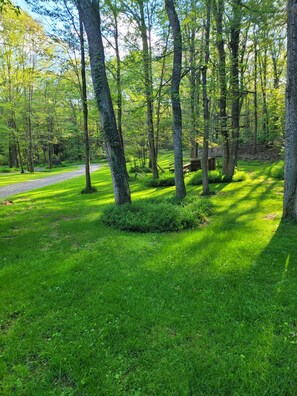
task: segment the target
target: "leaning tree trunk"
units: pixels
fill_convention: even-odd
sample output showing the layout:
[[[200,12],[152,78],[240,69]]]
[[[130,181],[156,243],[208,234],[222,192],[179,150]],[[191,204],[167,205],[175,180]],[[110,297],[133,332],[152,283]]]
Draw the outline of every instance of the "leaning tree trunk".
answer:
[[[182,136],[182,118],[179,89],[181,78],[182,56],[182,40],[179,20],[175,8],[173,0],[165,0],[166,10],[173,34],[174,46],[174,54],[172,75],[171,98],[172,102],[173,122],[174,152],[176,196],[179,200],[186,196],[186,191],[183,174]]]
[[[77,3],[88,38],[92,78],[97,103],[100,113],[104,140],[106,148],[108,160],[110,166],[112,177],[116,204],[121,204],[130,203],[131,199],[125,158],[120,135],[117,128],[115,115],[106,73],[105,62],[105,57],[101,31],[101,20],[99,10],[99,5],[97,1],[87,0],[79,0]]]
[[[297,38],[296,34],[297,28],[297,0],[288,0],[288,50],[287,73],[286,113],[286,133],[285,144],[286,148],[285,155],[285,175],[284,198],[284,202],[283,217],[287,219],[292,219],[297,220]]]

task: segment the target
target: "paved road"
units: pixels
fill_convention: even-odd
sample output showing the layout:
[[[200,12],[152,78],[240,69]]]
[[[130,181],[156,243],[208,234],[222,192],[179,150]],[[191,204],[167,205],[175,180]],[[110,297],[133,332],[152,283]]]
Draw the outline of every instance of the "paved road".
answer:
[[[43,187],[60,182],[66,180],[85,174],[85,166],[83,165],[77,170],[57,175],[55,175],[40,179],[32,180],[20,183],[12,184],[8,186],[0,188],[0,198],[7,198],[13,195],[21,193]],[[100,165],[91,165],[91,173],[99,169]]]

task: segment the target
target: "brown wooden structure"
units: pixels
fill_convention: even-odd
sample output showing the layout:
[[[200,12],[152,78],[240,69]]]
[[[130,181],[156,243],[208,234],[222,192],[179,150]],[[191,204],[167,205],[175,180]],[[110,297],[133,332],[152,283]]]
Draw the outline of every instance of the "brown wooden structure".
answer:
[[[191,171],[189,172],[200,170],[202,169],[201,159],[191,159],[189,163],[188,163],[183,166],[184,172],[186,172]],[[216,168],[216,158],[214,158],[212,157],[208,159],[208,170],[215,170]]]

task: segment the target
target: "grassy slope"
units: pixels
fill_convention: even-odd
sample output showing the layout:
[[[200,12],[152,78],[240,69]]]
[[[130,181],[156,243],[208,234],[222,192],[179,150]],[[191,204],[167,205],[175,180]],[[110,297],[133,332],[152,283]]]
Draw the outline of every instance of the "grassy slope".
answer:
[[[68,166],[59,168],[54,168],[50,170],[48,169],[45,171],[37,171],[33,173],[29,173],[21,174],[20,172],[8,173],[0,173],[0,188],[9,185],[16,183],[25,182],[25,181],[34,180],[64,173],[73,171],[79,168],[77,165],[72,165]]]
[[[201,229],[174,234],[131,234],[107,228],[100,223],[100,213],[105,204],[113,201],[109,172],[103,169],[93,176],[98,192],[91,195],[78,194],[85,182],[79,178],[16,197],[12,206],[1,207],[0,310],[1,314],[0,369],[2,381],[1,394],[8,395],[281,395],[295,395],[297,380],[296,351],[296,312],[297,294],[296,253],[297,225],[280,223],[282,196],[282,183],[256,173],[246,182],[215,186],[218,194],[210,198],[214,206],[214,212],[209,225]],[[155,189],[142,190],[134,181],[132,187],[134,200],[154,196]],[[157,194],[172,194],[174,188],[158,189]],[[196,194],[200,189],[189,187],[190,194]]]

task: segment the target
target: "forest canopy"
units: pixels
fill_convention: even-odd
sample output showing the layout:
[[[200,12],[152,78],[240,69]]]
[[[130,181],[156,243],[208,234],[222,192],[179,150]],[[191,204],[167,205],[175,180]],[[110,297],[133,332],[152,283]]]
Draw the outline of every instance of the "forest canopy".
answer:
[[[209,140],[211,147],[222,146],[227,142],[231,151],[232,141],[252,146],[255,152],[260,144],[273,146],[281,151],[283,144],[286,47],[285,10],[283,2],[275,1],[217,1],[211,2],[209,49],[209,61],[205,64],[207,8],[208,1],[183,1],[176,5],[181,25],[183,48],[181,89],[180,93],[183,118],[183,148],[191,151],[191,157],[196,157],[202,144],[205,121],[203,117],[203,89],[202,84],[203,70],[207,67],[207,82],[209,109]],[[1,123],[0,164],[12,167],[23,165],[32,171],[35,164],[70,159],[79,160],[83,159],[83,128],[78,27],[78,16],[72,2],[57,2],[55,9],[46,8],[46,1],[34,2],[35,11],[50,18],[55,28],[45,28],[24,11],[19,15],[9,8],[1,13],[0,49],[1,75],[0,95]],[[143,1],[143,21],[140,12],[139,3],[106,1],[101,4],[102,28],[106,53],[106,68],[119,128],[123,136],[126,155],[145,161],[150,155],[147,126],[147,88],[152,105],[152,124],[156,157],[159,149],[172,148],[170,94],[173,42],[162,1]],[[92,157],[102,154],[102,139],[100,125],[91,84],[89,60],[86,66],[88,90],[89,123]],[[144,57],[144,47],[139,35],[145,28],[147,32],[148,54]],[[143,64],[145,58],[148,62],[149,84],[146,78]]]

